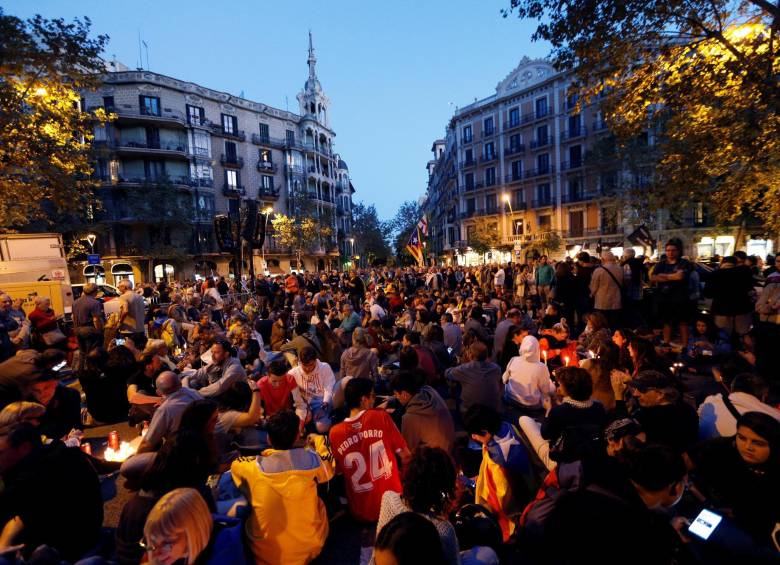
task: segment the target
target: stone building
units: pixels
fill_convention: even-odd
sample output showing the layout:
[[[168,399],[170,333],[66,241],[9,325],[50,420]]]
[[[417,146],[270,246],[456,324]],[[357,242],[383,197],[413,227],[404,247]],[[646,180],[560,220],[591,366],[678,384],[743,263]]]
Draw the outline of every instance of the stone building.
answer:
[[[189,82],[145,70],[130,70],[118,63],[110,63],[99,90],[82,93],[86,112],[102,106],[118,116],[110,125],[95,128],[95,177],[101,181],[99,194],[104,206],[94,213],[98,237],[93,250],[101,256],[101,266],[79,266],[73,278],[102,279],[112,284],[127,276],[140,281],[235,273],[235,260],[217,249],[213,223],[215,214],[237,215],[243,201],[254,200],[263,211],[270,231],[273,212],[290,214],[291,194],[305,190],[319,220],[330,224],[334,233],[304,257],[304,269],[321,269],[337,265],[346,258],[346,241],[351,232],[352,185],[347,166],[336,151],[329,117],[330,103],[317,77],[315,51],[309,34],[308,77],[298,97],[299,113],[286,111]],[[254,251],[255,272],[263,271],[263,257],[272,273],[298,268],[293,251],[280,247],[271,232],[262,250]],[[249,256],[243,258],[241,271],[246,273]]]
[[[572,75],[556,71],[548,61],[525,59],[498,84],[494,94],[456,110],[446,128],[446,135],[432,144],[433,159],[428,162],[428,183],[424,207],[429,219],[429,256],[439,264],[470,264],[495,261],[524,260],[526,251],[538,252],[539,243],[554,234],[564,240],[555,255],[573,255],[584,249],[593,253],[606,247],[622,253],[622,247],[635,245],[625,239],[640,223],[637,211],[623,199],[616,199],[621,191],[649,186],[652,170],[651,164],[628,167],[609,153],[610,135],[596,101],[580,108],[576,96],[571,94]],[[687,210],[660,211],[648,226],[654,238],[662,242],[673,236],[683,237],[688,255],[702,257],[732,253],[737,245],[761,256],[771,251],[772,242],[737,233],[739,228],[716,228],[703,203]],[[484,254],[475,253],[469,244],[477,229],[494,234],[492,249]],[[653,146],[655,140],[652,131],[638,138],[637,145]],[[638,252],[649,253],[650,249],[637,248]]]

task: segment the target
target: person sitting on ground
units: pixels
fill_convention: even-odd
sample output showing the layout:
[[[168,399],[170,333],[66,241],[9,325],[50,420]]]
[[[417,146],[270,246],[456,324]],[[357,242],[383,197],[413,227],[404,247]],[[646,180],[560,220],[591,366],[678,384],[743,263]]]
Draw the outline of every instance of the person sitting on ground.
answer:
[[[306,347],[300,352],[299,364],[290,371],[290,375],[294,378],[304,403],[303,411],[297,413],[303,425],[312,424],[318,433],[327,433],[331,425],[331,415],[335,377],[332,370],[328,364],[317,359],[317,353],[313,347]]]
[[[529,335],[531,324],[523,319],[520,324],[511,326],[506,333],[504,342],[499,355],[497,357],[497,361],[503,373],[512,359],[520,355],[519,348],[524,338]]]
[[[90,351],[86,356],[84,369],[79,373],[79,382],[84,393],[89,414],[95,422],[103,424],[116,423],[127,419],[129,407],[126,391],[126,386],[127,377],[109,370],[108,365],[110,355],[101,345]]]
[[[259,457],[241,457],[231,464],[232,480],[251,505],[252,512],[246,523],[246,532],[251,551],[258,563],[307,563],[316,557],[322,549],[328,534],[328,521],[324,505],[317,493],[317,483],[325,483],[332,478],[332,469],[315,452],[294,446],[300,435],[300,421],[292,411],[281,411],[269,418],[267,428],[272,448],[265,450]]]
[[[694,467],[694,483],[705,496],[708,506],[723,509],[733,518],[738,526],[751,536],[757,545],[767,547],[772,546],[771,535],[780,519],[780,440],[780,422],[771,416],[760,412],[747,412],[738,417],[735,436],[715,438],[702,443],[692,450],[691,457]]]
[[[532,415],[542,415],[551,403],[551,399],[555,392],[555,387],[550,378],[550,374],[546,365],[540,361],[540,343],[535,337],[529,335],[523,338],[520,347],[520,356],[513,358],[509,363],[502,377],[505,386],[504,401],[510,406],[525,414]]]
[[[70,562],[76,561],[97,544],[103,520],[103,503],[99,479],[95,470],[85,454],[58,441],[43,445],[40,429],[29,422],[21,422],[0,431],[0,472],[4,485],[0,498],[0,549],[24,544],[23,554],[26,558],[39,546],[45,544],[59,552],[59,557]]]
[[[597,349],[600,342],[609,341],[613,340],[606,316],[601,312],[591,312],[585,316],[586,326],[584,330],[579,336],[578,341],[580,350],[585,351],[592,351]]]
[[[9,404],[0,409],[0,432],[5,429],[12,427],[19,423],[28,422],[34,426],[38,426],[41,418],[45,412],[45,407],[37,402],[17,401]]]
[[[527,451],[509,423],[502,421],[499,413],[494,408],[477,404],[472,406],[464,416],[464,426],[471,439],[482,445],[482,459],[476,485],[476,503],[484,505],[495,514],[501,527],[504,541],[508,540],[514,531],[516,517],[532,494],[531,465]]]
[[[443,565],[448,563],[437,530],[430,521],[414,512],[405,512],[396,516],[385,525],[378,533],[374,547],[374,561],[376,565],[414,565],[422,563],[429,565]]]
[[[382,497],[379,519],[376,526],[377,534],[394,517],[405,512],[416,512],[431,521],[438,531],[448,564],[456,564],[460,563],[458,541],[453,525],[446,519],[448,507],[455,494],[456,473],[453,463],[449,455],[442,450],[421,445],[413,453],[402,480],[403,486],[403,494],[388,489]]]
[[[423,443],[431,447],[438,447],[451,454],[455,434],[453,418],[445,402],[436,390],[425,384],[425,375],[420,371],[406,371],[402,370],[391,380],[391,388],[396,399],[404,408],[401,430],[408,446],[412,449]]]
[[[322,346],[316,334],[315,328],[306,320],[299,316],[299,320],[293,332],[293,338],[281,347],[281,352],[289,352],[299,357],[302,350],[306,347],[310,347],[314,348],[319,359],[323,360]]]
[[[265,416],[269,417],[281,411],[295,409],[296,413],[306,413],[306,407],[295,379],[289,372],[290,366],[282,356],[271,362],[268,367],[268,374],[258,381],[258,387],[263,405]]]
[[[552,408],[541,428],[541,435],[553,446],[569,428],[587,428],[601,432],[607,422],[604,407],[598,402],[591,400],[593,389],[591,377],[587,371],[578,367],[562,367],[556,371],[555,375],[559,385],[558,394],[563,397],[562,403]]]
[[[765,402],[768,391],[767,383],[760,377],[749,373],[740,373],[731,382],[729,395],[724,392],[709,396],[698,407],[699,421],[699,435],[703,440],[718,437],[730,437],[736,434],[736,422],[740,415],[749,412],[759,412],[767,414],[776,420],[780,421],[780,411]]]
[[[376,379],[378,375],[378,357],[374,350],[369,348],[369,334],[364,328],[356,328],[353,333],[352,338],[352,346],[342,353],[340,363],[340,369],[343,377],[355,377]]]
[[[164,565],[183,562],[189,565],[208,562],[207,558],[213,527],[213,519],[203,498],[194,488],[178,488],[162,496],[152,509],[144,527],[143,546],[147,553],[147,560],[152,565]]]
[[[215,430],[215,437],[221,463],[231,462],[238,454],[232,446],[235,441],[242,445],[255,445],[259,443],[259,435],[251,433],[260,421],[263,415],[261,396],[260,391],[255,381],[249,379],[245,381],[237,381],[223,394],[217,398],[218,408],[218,419]],[[245,439],[243,433],[246,429],[247,435]]]
[[[197,390],[202,397],[209,398],[216,397],[225,392],[234,382],[246,380],[246,373],[239,360],[233,356],[233,350],[229,342],[224,338],[218,338],[211,348],[211,362],[206,366],[194,371],[190,370],[182,373],[184,377],[183,382],[184,386]]]
[[[136,370],[127,380],[127,398],[130,405],[129,418],[130,425],[136,425],[143,421],[150,421],[154,411],[162,400],[156,393],[155,380],[162,371],[162,362],[156,354],[145,354],[138,364]]]
[[[486,345],[478,340],[469,345],[466,358],[463,363],[455,367],[450,368],[445,371],[445,376],[447,380],[460,385],[460,410],[462,414],[466,413],[472,405],[482,404],[498,410],[501,406],[501,397],[503,389],[501,378],[501,370],[498,365],[488,360],[488,353]],[[511,335],[513,330],[510,330],[507,336]]]
[[[44,406],[46,410],[39,420],[39,429],[42,435],[50,439],[60,439],[66,436],[73,430],[82,430],[81,409],[81,402],[80,395],[77,390],[64,385],[61,381],[62,376],[59,371],[51,369],[42,370],[35,378],[28,381],[26,385],[27,393],[25,400],[36,402]]]
[[[155,387],[162,400],[153,415],[147,431],[138,448],[137,453],[157,451],[164,441],[169,441],[178,430],[182,415],[189,404],[202,398],[196,391],[182,387],[180,377],[171,371],[164,371],[156,378]]]

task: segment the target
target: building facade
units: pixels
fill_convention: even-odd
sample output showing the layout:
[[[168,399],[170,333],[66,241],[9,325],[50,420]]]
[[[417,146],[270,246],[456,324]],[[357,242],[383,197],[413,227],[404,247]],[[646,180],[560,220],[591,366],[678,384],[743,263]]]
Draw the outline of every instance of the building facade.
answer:
[[[438,264],[470,264],[524,260],[526,253],[543,251],[545,242],[557,239],[561,242],[553,256],[573,255],[582,250],[593,252],[608,247],[619,253],[625,245],[633,245],[625,239],[641,223],[636,208],[619,196],[621,191],[651,186],[652,163],[627,167],[609,150],[612,140],[596,101],[582,106],[571,92],[572,75],[556,71],[548,61],[525,59],[497,85],[495,94],[456,110],[447,127],[445,137],[432,143],[433,159],[428,162],[428,182],[424,209],[429,218],[429,257]],[[739,233],[739,228],[716,228],[703,203],[688,210],[657,213],[653,224],[647,226],[658,242],[677,235],[686,243],[686,253],[695,257],[730,254],[738,244],[759,255],[770,253],[773,242]],[[476,253],[469,244],[477,233],[493,242],[488,253]],[[646,132],[636,143],[650,147],[655,143],[653,132]],[[639,253],[650,253],[650,249],[636,248]]]
[[[291,268],[322,269],[338,265],[347,248],[345,243],[351,232],[352,187],[347,166],[335,150],[329,117],[330,103],[317,77],[315,52],[309,35],[308,78],[298,97],[299,113],[289,112],[192,83],[143,70],[131,71],[114,63],[114,71],[106,73],[97,92],[83,92],[83,106],[88,112],[100,106],[118,116],[112,123],[95,128],[96,177],[101,183],[99,193],[103,206],[94,215],[98,233],[93,252],[101,256],[101,266],[86,265],[81,275],[90,280],[102,277],[111,284],[127,276],[142,281],[236,273],[236,260],[218,251],[213,225],[214,215],[227,213],[236,218],[244,201],[254,200],[265,216],[269,232],[264,247],[252,257],[256,271],[282,272]],[[318,219],[332,227],[333,236],[324,239],[304,257],[304,265],[298,266],[293,251],[276,243],[270,220],[274,213],[291,214],[291,195],[305,192]],[[241,271],[246,273],[250,257],[243,257]]]

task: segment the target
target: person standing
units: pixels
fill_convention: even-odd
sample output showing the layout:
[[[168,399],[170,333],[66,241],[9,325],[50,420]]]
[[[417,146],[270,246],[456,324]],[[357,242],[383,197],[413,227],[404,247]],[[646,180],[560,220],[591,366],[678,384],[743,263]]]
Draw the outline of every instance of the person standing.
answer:
[[[658,287],[657,298],[658,316],[663,325],[663,341],[668,344],[672,338],[673,325],[679,326],[680,336],[680,343],[684,345],[688,343],[689,335],[688,315],[689,289],[689,278],[693,268],[689,261],[682,258],[683,247],[681,239],[673,238],[668,241],[665,248],[666,258],[662,260],[654,267],[650,281]]]
[[[74,303],[72,309],[72,316],[79,349],[79,357],[78,370],[79,374],[83,373],[87,356],[92,350],[103,342],[104,314],[102,303],[95,299],[98,288],[95,283],[87,283],[83,288],[82,294]]]
[[[711,310],[714,317],[714,322],[717,327],[726,332],[731,336],[735,334],[740,337],[748,333],[752,325],[752,318],[753,304],[751,298],[754,283],[750,268],[745,265],[737,265],[736,257],[724,257],[721,262],[720,268],[712,272],[707,280],[705,288],[705,296],[712,298]]]
[[[602,263],[594,269],[589,287],[591,295],[594,300],[594,309],[603,313],[607,319],[610,328],[617,328],[619,323],[622,301],[623,270],[617,265],[613,253],[605,250],[602,254]]]
[[[121,293],[119,299],[120,303],[119,312],[119,331],[131,334],[145,334],[145,327],[144,323],[145,311],[145,303],[143,297],[133,291],[133,283],[126,279],[118,282],[118,289]]]
[[[535,271],[534,278],[538,294],[543,306],[546,306],[551,297],[551,290],[555,275],[553,267],[548,264],[548,257],[544,255],[540,257],[539,264]]]

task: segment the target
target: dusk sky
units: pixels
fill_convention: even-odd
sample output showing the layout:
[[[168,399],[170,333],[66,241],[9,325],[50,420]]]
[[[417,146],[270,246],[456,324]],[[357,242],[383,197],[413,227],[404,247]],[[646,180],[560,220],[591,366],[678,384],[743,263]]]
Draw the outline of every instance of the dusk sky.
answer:
[[[463,106],[493,93],[496,85],[517,65],[522,56],[545,57],[549,46],[529,40],[536,23],[501,17],[500,9],[509,5],[509,0],[458,0],[373,2],[367,0],[319,2],[312,1],[286,2],[255,1],[209,2],[198,0],[147,1],[7,0],[2,4],[5,12],[25,18],[39,12],[45,18],[87,16],[92,20],[94,32],[111,36],[106,58],[115,57],[133,69],[139,64],[138,35],[148,44],[150,70],[236,95],[297,112],[296,96],[307,76],[307,32],[311,28],[318,62],[318,76],[331,102],[331,124],[336,133],[336,149],[349,166],[357,200],[376,205],[381,218],[391,218],[402,201],[424,195],[432,140],[443,136],[445,126],[456,106]]]

